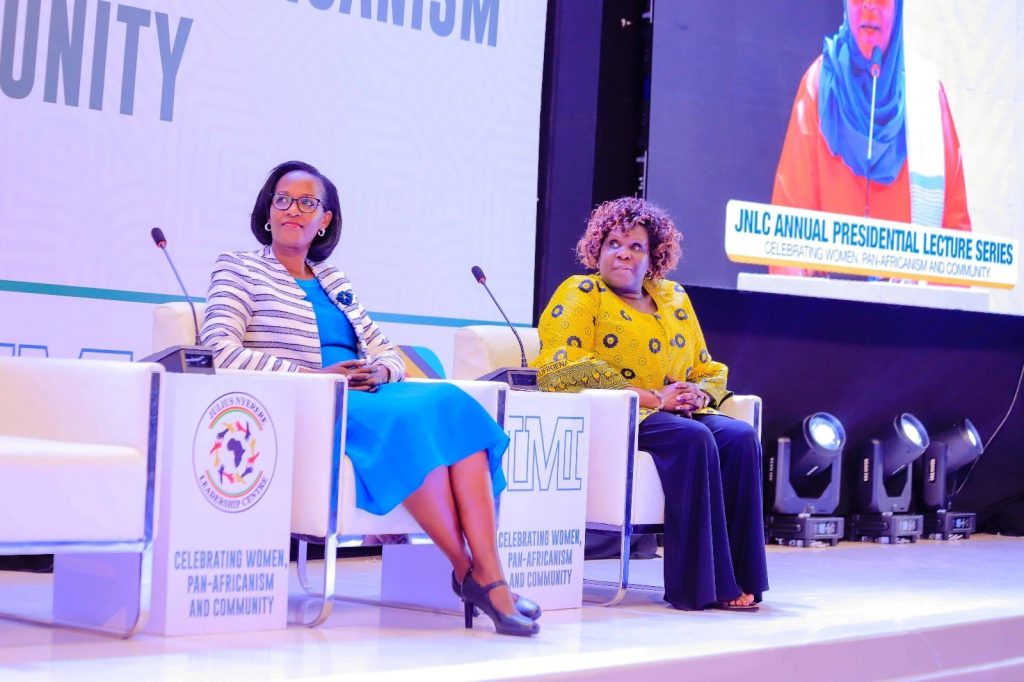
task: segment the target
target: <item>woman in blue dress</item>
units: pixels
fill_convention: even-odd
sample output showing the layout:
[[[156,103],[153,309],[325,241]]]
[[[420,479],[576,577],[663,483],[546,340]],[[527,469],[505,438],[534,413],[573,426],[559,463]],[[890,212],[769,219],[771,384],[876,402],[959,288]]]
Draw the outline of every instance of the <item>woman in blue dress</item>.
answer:
[[[401,503],[453,564],[452,587],[466,603],[466,625],[470,628],[475,605],[490,616],[498,633],[529,636],[538,632],[539,607],[508,590],[497,553],[494,496],[506,486],[500,462],[509,438],[475,400],[449,383],[402,383],[405,363],[367,314],[343,272],[324,263],[338,243],[342,223],[337,190],[331,181],[310,164],[294,161],[275,166],[258,194],[251,217],[251,230],[263,247],[257,251],[220,254],[213,273],[201,335],[203,343],[214,348],[216,366],[253,370],[333,373],[347,376],[349,391],[346,449],[356,474],[358,508],[384,515]]]

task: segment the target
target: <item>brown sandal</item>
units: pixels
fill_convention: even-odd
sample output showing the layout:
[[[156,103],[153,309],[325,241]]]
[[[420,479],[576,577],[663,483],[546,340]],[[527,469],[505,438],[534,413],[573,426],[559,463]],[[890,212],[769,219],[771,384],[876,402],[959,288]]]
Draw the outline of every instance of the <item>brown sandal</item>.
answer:
[[[713,609],[740,612],[757,612],[759,609],[759,605],[756,601],[746,605],[734,604],[727,602],[720,602],[712,605],[709,608]]]

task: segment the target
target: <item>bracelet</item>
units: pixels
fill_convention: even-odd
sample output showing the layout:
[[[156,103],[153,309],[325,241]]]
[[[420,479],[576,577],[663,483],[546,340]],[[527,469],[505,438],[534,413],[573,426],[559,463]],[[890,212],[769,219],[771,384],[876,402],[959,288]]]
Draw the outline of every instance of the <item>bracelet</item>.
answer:
[[[660,411],[664,409],[665,405],[664,398],[661,394],[656,391],[652,389],[648,389],[653,396],[658,399],[659,403],[655,410],[656,411]]]

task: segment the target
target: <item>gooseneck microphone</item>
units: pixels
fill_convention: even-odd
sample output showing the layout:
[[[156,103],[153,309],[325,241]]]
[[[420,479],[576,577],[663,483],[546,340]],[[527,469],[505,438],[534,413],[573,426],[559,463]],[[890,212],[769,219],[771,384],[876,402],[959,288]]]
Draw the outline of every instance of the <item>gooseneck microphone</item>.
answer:
[[[168,371],[186,373],[211,374],[215,373],[212,349],[200,346],[198,318],[194,304],[166,248],[167,241],[162,230],[158,227],[154,227],[151,231],[151,236],[156,246],[162,250],[177,280],[191,311],[195,330],[194,337],[195,345],[177,345],[162,349],[142,359],[143,362],[155,362],[163,365]]]
[[[873,138],[873,134],[875,114],[877,89],[877,81],[880,74],[880,68],[882,56],[882,51],[880,47],[875,46],[872,51],[870,71],[872,79],[872,90],[870,110],[869,130],[867,154],[868,161],[872,160]]]
[[[474,265],[471,270],[474,277],[485,289],[503,317],[517,340],[521,354],[521,368],[527,368],[528,364],[526,358],[524,345],[520,336],[493,294],[487,285],[486,281],[486,277],[480,267]]]
[[[501,368],[488,373],[478,379],[480,380],[491,380],[504,382],[509,384],[510,388],[520,390],[536,390],[536,370],[528,367],[523,341],[506,314],[487,285],[485,275],[480,267],[475,265],[470,269],[477,282],[483,286],[513,333],[519,346],[521,357],[521,364],[519,368]]]
[[[878,45],[872,49],[870,72],[872,79],[872,89],[870,110],[868,144],[867,149],[867,167],[865,197],[865,217],[869,217],[870,209],[870,182],[871,161],[873,157],[873,137],[875,118],[877,86],[877,81],[880,74],[882,55],[882,50]]]
[[[167,241],[161,228],[155,226],[151,231],[151,236],[155,244],[164,254],[175,276],[187,302],[190,307],[192,313],[195,330],[194,338],[196,346],[201,345],[199,335],[199,329],[198,320],[194,304],[188,293],[186,288],[167,250]]]

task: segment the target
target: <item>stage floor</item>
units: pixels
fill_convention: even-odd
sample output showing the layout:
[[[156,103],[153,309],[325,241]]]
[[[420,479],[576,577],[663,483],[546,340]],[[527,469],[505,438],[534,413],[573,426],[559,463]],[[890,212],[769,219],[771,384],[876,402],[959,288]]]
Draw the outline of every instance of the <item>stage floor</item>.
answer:
[[[338,601],[330,620],[318,629],[291,627],[284,631],[166,638],[142,635],[127,641],[75,631],[37,627],[0,619],[0,680],[38,679],[112,682],[120,679],[167,680],[361,679],[621,679],[622,675],[644,675],[644,682],[663,679],[826,679],[830,680],[919,679],[1024,679],[1024,539],[978,535],[968,540],[943,543],[932,541],[892,546],[852,543],[817,549],[769,547],[768,557],[771,588],[759,613],[678,612],[664,606],[659,592],[632,592],[620,605],[545,613],[539,637],[524,639],[496,636],[485,616],[472,631],[463,630],[461,617]],[[49,608],[49,577],[0,571],[0,607],[42,612]],[[380,559],[349,559],[339,562],[340,591],[374,597],[379,588]],[[634,581],[660,583],[661,559],[632,563]],[[612,579],[614,562],[587,562],[588,578]],[[293,605],[301,606],[300,589],[292,572]],[[607,591],[587,588],[587,598],[608,597]]]

